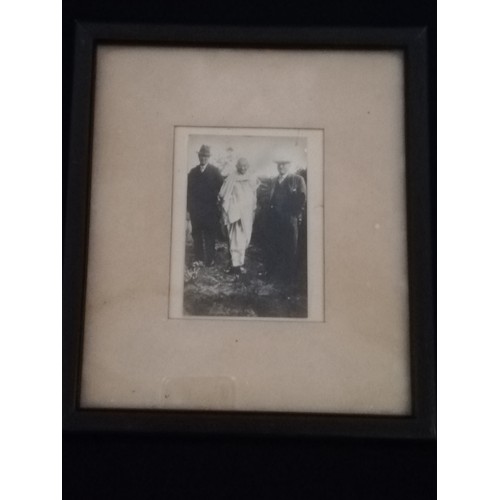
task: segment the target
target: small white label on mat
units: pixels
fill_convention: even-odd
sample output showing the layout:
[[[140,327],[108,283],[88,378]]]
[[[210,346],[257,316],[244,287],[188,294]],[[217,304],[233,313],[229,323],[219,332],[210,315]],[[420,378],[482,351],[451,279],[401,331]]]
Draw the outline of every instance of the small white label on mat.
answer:
[[[233,409],[235,405],[236,393],[235,379],[228,376],[206,377],[183,377],[167,379],[163,381],[160,401],[160,405],[165,408],[186,409]]]

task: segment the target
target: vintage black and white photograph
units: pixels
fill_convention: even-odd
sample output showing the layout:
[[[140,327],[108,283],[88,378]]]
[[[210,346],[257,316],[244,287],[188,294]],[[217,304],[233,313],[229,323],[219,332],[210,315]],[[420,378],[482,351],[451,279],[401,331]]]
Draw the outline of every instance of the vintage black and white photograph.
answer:
[[[182,317],[208,317],[289,318],[305,319],[309,318],[308,269],[308,256],[311,250],[308,238],[308,207],[311,195],[308,191],[309,157],[308,134],[290,130],[276,131],[253,129],[251,135],[232,129],[230,134],[209,129],[206,134],[188,130],[186,140],[180,147],[186,146],[184,171],[176,172],[175,189],[185,192],[183,235],[173,234],[173,240],[183,239]],[[173,212],[178,214],[182,209],[177,205]],[[315,258],[322,256],[320,248]]]

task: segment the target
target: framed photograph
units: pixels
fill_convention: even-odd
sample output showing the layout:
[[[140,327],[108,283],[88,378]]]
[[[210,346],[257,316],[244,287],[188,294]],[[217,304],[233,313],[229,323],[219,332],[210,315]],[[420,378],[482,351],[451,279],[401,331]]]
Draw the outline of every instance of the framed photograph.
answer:
[[[435,435],[434,317],[431,254],[425,29],[268,29],[84,24],[77,29],[65,234],[63,367],[64,375],[64,428],[69,431],[126,431],[429,438]]]

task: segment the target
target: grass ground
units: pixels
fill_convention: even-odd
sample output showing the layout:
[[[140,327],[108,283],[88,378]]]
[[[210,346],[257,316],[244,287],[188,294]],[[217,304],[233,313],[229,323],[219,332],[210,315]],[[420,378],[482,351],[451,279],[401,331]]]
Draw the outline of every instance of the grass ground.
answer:
[[[245,261],[246,274],[239,276],[232,275],[225,272],[230,263],[228,248],[226,243],[216,242],[216,252],[215,265],[211,267],[192,265],[193,257],[192,240],[187,240],[184,292],[184,311],[186,315],[195,316],[270,317],[296,318],[307,317],[307,294],[303,291],[292,291],[288,286],[275,282],[269,281],[265,276],[262,250],[256,245],[249,245]]]

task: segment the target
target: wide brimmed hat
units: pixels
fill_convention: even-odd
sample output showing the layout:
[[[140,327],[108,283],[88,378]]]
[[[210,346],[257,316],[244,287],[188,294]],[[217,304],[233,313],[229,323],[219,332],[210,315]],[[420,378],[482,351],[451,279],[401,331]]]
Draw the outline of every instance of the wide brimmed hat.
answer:
[[[292,162],[289,160],[274,160],[275,163],[279,165],[282,164],[288,164]]]
[[[210,150],[210,146],[204,145],[203,144],[198,152],[199,155],[210,156],[211,154]]]

